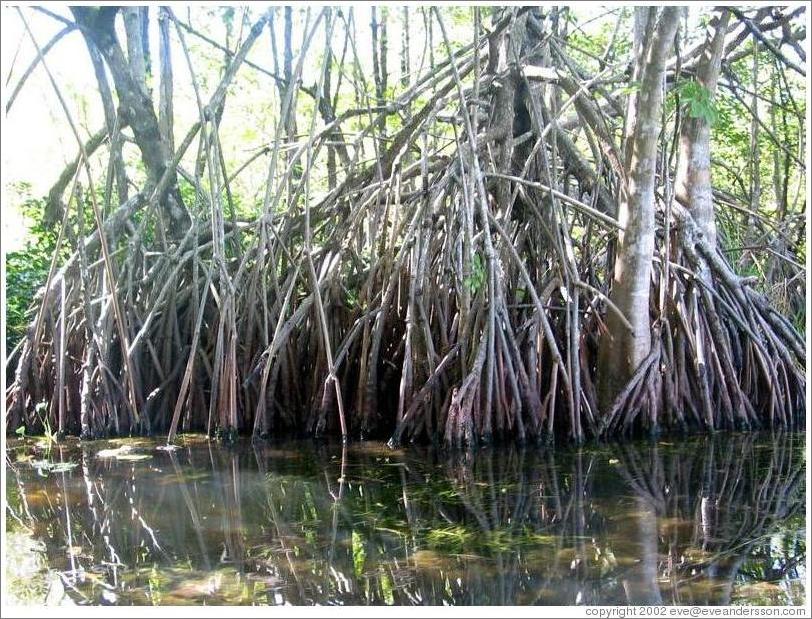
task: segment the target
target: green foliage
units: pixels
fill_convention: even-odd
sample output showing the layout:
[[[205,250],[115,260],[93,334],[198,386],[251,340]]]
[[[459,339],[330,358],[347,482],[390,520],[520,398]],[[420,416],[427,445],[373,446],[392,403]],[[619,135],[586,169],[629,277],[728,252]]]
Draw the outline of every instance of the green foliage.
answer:
[[[482,257],[478,252],[473,257],[471,272],[471,275],[465,280],[465,285],[470,293],[474,296],[476,296],[480,290],[484,288],[487,274],[485,263]]]
[[[35,407],[35,411],[43,427],[43,439],[46,450],[50,451],[50,448],[57,442],[58,438],[57,432],[52,429],[47,412],[47,403],[43,401],[38,403]]]
[[[154,563],[149,573],[148,580],[148,587],[150,599],[154,605],[160,605],[166,590],[169,579],[158,568]]]
[[[42,223],[42,216],[45,200],[30,198],[30,185],[26,183],[19,183],[12,187],[17,196],[23,216],[31,223],[27,241],[21,249],[6,253],[6,353],[12,351],[24,334],[33,314],[32,304],[36,293],[45,282],[56,243],[56,231],[45,228]]]
[[[515,291],[515,298],[518,303],[524,303],[528,296],[528,292],[526,286],[518,286]]]
[[[353,531],[351,535],[352,548],[353,566],[355,574],[358,578],[362,575],[366,558],[366,554],[363,539],[357,531]]]
[[[187,207],[191,210],[196,211],[199,207],[197,206],[198,200],[197,190],[192,183],[182,177],[179,177],[178,182],[178,187],[182,198]]]
[[[345,303],[349,309],[354,309],[359,307],[359,291],[354,288],[345,288],[346,295],[346,299]]]
[[[235,11],[234,7],[225,7],[222,9],[222,13],[221,17],[223,22],[226,27],[229,34],[233,31],[234,17]]]
[[[386,604],[390,605],[394,604],[394,588],[392,580],[386,572],[382,572],[380,576],[380,580],[381,590]]]
[[[718,120],[719,116],[715,103],[713,94],[705,87],[694,80],[688,80],[678,84],[676,90],[683,108],[691,118],[703,118],[710,126],[714,126]]]

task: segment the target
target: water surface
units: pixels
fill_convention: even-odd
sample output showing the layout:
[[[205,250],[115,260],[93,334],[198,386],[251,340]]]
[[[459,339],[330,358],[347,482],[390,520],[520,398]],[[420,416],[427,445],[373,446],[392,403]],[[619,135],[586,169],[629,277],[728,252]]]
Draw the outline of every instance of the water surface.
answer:
[[[182,436],[180,448],[166,452],[155,439],[131,439],[48,445],[33,439],[10,440],[7,452],[7,540],[9,593],[21,603],[78,604],[394,604],[406,605],[583,604],[803,604],[805,597],[805,436],[798,434],[690,438],[573,449],[500,448],[453,456],[424,449],[391,450],[382,444],[321,445],[302,442],[224,447],[198,436]]]

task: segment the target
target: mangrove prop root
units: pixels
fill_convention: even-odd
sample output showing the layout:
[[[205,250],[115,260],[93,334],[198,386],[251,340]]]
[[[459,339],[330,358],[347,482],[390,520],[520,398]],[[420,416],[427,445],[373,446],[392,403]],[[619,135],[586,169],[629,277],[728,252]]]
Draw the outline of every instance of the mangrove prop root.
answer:
[[[176,433],[181,430],[232,433],[374,436],[463,447],[493,440],[542,441],[557,436],[576,440],[669,430],[803,427],[804,421],[804,341],[701,235],[687,210],[674,203],[669,226],[675,246],[653,255],[652,302],[651,351],[607,410],[597,410],[597,344],[606,327],[611,276],[611,258],[617,233],[613,187],[623,181],[600,108],[575,87],[584,80],[567,63],[545,86],[572,97],[586,136],[607,151],[597,163],[572,150],[572,134],[541,98],[538,85],[501,65],[508,36],[543,28],[528,9],[508,10],[476,44],[454,52],[389,105],[329,113],[290,145],[287,122],[280,117],[274,145],[262,151],[270,157],[265,206],[257,218],[239,221],[225,215],[230,177],[221,161],[218,121],[225,89],[248,50],[232,56],[222,84],[170,160],[170,169],[81,235],[67,235],[74,254],[55,268],[37,299],[39,310],[9,371],[6,429],[36,432],[46,426],[90,437],[143,431]],[[321,196],[312,192],[307,180],[348,119],[366,119],[357,139],[348,131],[332,187]],[[197,203],[185,205],[191,219],[181,233],[159,206],[179,173],[195,186]],[[479,107],[498,104],[507,86],[514,91],[514,107],[529,120],[516,136],[514,119],[488,118]],[[179,161],[196,137],[200,164],[194,175],[182,172]],[[400,129],[381,140],[382,118],[410,109]],[[365,139],[380,149],[372,164],[359,156]],[[530,66],[528,43],[516,50],[519,67]],[[658,200],[657,234],[661,236],[666,203]],[[319,13],[305,35],[314,36],[323,14]],[[292,66],[294,84],[305,60]]]

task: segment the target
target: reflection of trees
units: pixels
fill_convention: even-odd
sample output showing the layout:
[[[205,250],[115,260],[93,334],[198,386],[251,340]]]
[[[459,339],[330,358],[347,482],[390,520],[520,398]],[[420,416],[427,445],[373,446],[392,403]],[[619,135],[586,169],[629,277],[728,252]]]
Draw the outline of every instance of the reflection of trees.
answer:
[[[290,450],[269,446],[230,450],[203,446],[156,454],[151,461],[126,463],[99,459],[87,452],[65,453],[62,458],[80,462],[78,468],[41,478],[23,463],[10,468],[16,488],[10,508],[46,545],[49,564],[65,573],[76,594],[97,601],[105,590],[130,591],[126,598],[138,603],[187,601],[280,603],[419,604],[728,603],[737,578],[778,579],[796,570],[802,546],[788,549],[777,559],[772,538],[784,519],[803,514],[803,436],[784,435],[768,440],[752,436],[682,441],[679,446],[645,444],[573,451],[504,449],[480,451],[475,457],[416,450],[405,454],[363,445],[340,447],[297,445]]]
[[[756,547],[764,544],[781,523],[804,512],[803,488],[805,469],[803,435],[774,436],[769,444],[753,435],[745,435],[730,441],[707,437],[688,447],[679,450],[637,449],[623,446],[620,473],[637,495],[663,525],[658,532],[660,556],[643,555],[641,563],[656,562],[654,572],[668,583],[660,587],[668,601],[683,604],[730,604],[733,587],[744,563]],[[653,545],[651,528],[638,524],[642,545]],[[775,559],[769,555],[768,564]]]

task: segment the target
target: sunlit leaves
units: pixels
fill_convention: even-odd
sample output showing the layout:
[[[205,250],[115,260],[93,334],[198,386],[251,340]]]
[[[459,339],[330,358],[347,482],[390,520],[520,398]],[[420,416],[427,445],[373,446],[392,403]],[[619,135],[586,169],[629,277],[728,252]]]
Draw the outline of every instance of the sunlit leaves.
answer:
[[[706,121],[709,125],[713,126],[717,121],[719,116],[712,93],[705,87],[694,80],[689,80],[683,82],[677,86],[676,90],[683,108],[690,118],[700,118]]]

